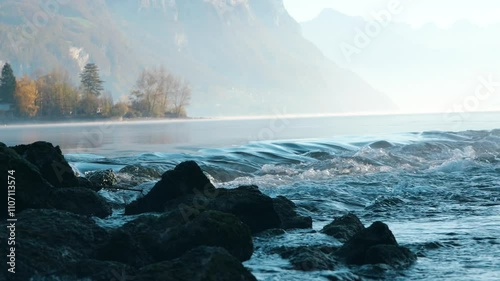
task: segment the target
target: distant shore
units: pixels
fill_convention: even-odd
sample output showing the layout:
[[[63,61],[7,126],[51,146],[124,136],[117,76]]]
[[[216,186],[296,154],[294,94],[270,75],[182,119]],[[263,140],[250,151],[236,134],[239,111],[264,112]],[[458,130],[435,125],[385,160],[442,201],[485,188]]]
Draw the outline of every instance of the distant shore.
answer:
[[[77,124],[84,123],[82,124],[95,123],[118,122],[122,122],[126,123],[131,122],[144,122],[159,121],[157,122],[166,121],[178,121],[201,120],[207,120],[211,118],[199,117],[193,117],[171,118],[165,118],[167,117],[159,118],[139,117],[137,118],[77,118],[57,119],[47,118],[25,119],[0,119],[0,126],[23,125],[36,125],[59,124],[64,124],[73,123]]]

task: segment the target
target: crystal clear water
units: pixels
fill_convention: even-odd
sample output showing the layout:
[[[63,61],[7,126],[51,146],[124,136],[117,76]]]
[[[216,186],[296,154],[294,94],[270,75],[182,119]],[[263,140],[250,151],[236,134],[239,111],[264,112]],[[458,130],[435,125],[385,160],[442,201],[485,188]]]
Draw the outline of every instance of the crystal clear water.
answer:
[[[205,120],[129,123],[76,124],[6,127],[0,128],[0,140],[9,145],[45,140],[61,145],[67,158],[78,172],[107,168],[119,169],[125,165],[139,163],[155,166],[165,171],[186,160],[195,160],[201,165],[217,186],[230,188],[245,184],[257,184],[263,192],[272,196],[283,195],[293,200],[300,207],[300,212],[313,217],[315,230],[319,230],[337,216],[350,212],[356,213],[367,226],[377,220],[385,221],[393,231],[399,243],[408,247],[419,254],[418,262],[408,270],[396,271],[365,267],[339,268],[334,271],[302,272],[291,270],[288,262],[270,253],[270,249],[282,245],[339,245],[339,242],[322,234],[304,230],[290,231],[284,235],[272,238],[255,238],[256,250],[252,259],[244,264],[261,280],[326,280],[332,276],[342,276],[349,281],[349,271],[364,277],[375,277],[398,280],[500,280],[500,129],[500,113],[482,113],[470,115],[459,122],[452,122],[444,115],[423,115],[297,118],[279,116],[265,119],[241,120]],[[118,209],[116,215],[99,223],[113,226],[125,221]],[[111,200],[118,200],[118,194],[110,192],[100,192]],[[143,184],[150,188],[155,182]]]

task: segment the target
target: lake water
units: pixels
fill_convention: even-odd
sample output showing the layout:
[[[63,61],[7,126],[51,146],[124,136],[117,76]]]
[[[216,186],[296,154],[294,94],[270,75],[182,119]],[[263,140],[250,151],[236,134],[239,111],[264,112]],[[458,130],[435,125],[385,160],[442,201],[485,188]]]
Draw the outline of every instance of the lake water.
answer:
[[[374,277],[396,280],[500,280],[500,129],[500,113],[479,113],[466,115],[447,115],[337,116],[304,118],[277,116],[261,119],[130,122],[20,126],[7,126],[0,128],[0,141],[12,145],[44,140],[60,145],[68,160],[78,173],[106,168],[118,170],[125,165],[137,163],[153,166],[166,170],[185,160],[195,160],[202,166],[216,186],[230,188],[245,184],[257,184],[264,193],[273,196],[283,195],[293,200],[300,208],[300,212],[313,217],[315,230],[319,230],[337,216],[350,212],[356,213],[366,226],[377,220],[385,221],[393,231],[399,243],[419,253],[418,263],[406,270],[377,272],[367,267],[340,268],[334,271],[302,272],[291,270],[288,262],[269,252],[272,248],[285,244],[289,246],[321,244],[338,245],[336,241],[322,234],[308,231],[291,231],[282,236],[255,240],[257,249],[251,260],[245,263],[260,280],[324,280],[350,271],[365,278]],[[99,223],[110,226],[120,223],[121,217],[112,217]],[[101,195],[111,200],[116,197],[109,191],[101,191]]]

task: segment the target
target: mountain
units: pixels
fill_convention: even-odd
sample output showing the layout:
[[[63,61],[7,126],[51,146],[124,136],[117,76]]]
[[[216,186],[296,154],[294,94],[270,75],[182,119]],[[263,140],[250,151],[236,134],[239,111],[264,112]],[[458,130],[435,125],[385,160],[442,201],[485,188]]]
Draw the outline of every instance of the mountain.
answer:
[[[339,66],[353,71],[375,87],[388,95],[402,110],[416,112],[424,108],[433,111],[447,111],[465,102],[467,96],[474,95],[474,91],[480,84],[479,76],[485,78],[489,76],[500,77],[500,65],[494,62],[500,61],[500,37],[492,36],[500,33],[500,24],[481,27],[466,21],[459,21],[445,29],[430,23],[417,28],[398,21],[396,16],[387,24],[381,24],[369,19],[345,15],[332,9],[325,9],[313,20],[301,23],[303,36],[318,47],[325,55]],[[500,109],[500,100],[492,97],[474,110],[489,110]],[[365,47],[357,41],[364,36],[368,42]],[[366,32],[370,27],[373,33]],[[375,26],[379,26],[379,32]]]
[[[341,68],[329,60],[311,43],[302,37],[300,26],[287,12],[281,0],[111,0],[75,1],[49,0],[48,8],[36,0],[0,0],[0,40],[11,43],[0,45],[0,60],[11,62],[17,74],[26,73],[30,74],[59,65],[63,66],[76,75],[85,63],[91,61],[100,66],[107,87],[116,98],[128,94],[142,68],[163,64],[171,71],[183,77],[190,82],[193,88],[192,105],[188,108],[190,115],[242,115],[271,114],[277,111],[285,111],[289,113],[321,113],[365,111],[386,111],[394,109],[392,102],[384,95],[373,88],[351,71]]]

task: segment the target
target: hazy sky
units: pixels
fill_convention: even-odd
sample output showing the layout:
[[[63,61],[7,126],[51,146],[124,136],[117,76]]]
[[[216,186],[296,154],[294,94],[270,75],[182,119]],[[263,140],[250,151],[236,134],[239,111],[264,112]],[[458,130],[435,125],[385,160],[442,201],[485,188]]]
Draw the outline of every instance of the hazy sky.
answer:
[[[284,0],[286,8],[293,17],[300,22],[312,19],[324,8],[332,8],[349,15],[364,16],[369,16],[371,12],[385,9],[390,1],[399,1],[405,8],[403,12],[398,18],[399,21],[407,22],[416,27],[426,23],[432,22],[437,24],[442,27],[446,27],[458,20],[466,19],[480,25],[487,25],[493,23],[500,22],[500,0],[306,0]]]

